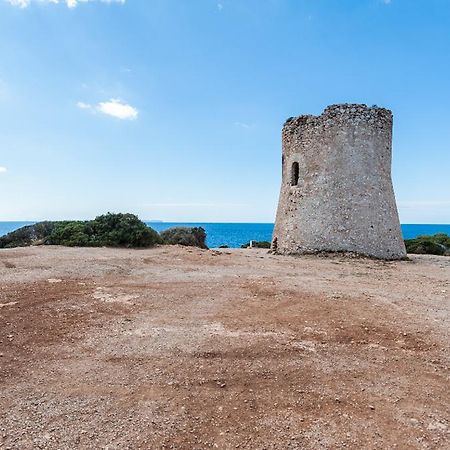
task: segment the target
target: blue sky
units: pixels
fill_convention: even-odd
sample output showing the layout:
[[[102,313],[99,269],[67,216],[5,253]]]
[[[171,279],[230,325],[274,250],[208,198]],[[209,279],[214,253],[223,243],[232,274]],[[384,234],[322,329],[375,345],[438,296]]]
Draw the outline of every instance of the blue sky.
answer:
[[[160,219],[168,221],[216,221],[273,222],[280,185],[281,126],[287,117],[308,113],[318,114],[330,103],[364,103],[388,107],[394,111],[393,179],[402,223],[450,223],[450,2],[446,0],[112,0],[0,0],[0,220],[88,218],[107,211],[135,212],[143,219]]]

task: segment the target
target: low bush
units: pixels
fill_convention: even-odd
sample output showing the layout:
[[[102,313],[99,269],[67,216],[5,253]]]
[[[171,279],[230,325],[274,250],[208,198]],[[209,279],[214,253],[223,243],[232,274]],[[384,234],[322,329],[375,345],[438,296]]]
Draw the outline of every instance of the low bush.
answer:
[[[0,248],[6,248],[23,247],[33,245],[45,244],[48,237],[54,229],[58,222],[42,222],[32,225],[28,225],[12,232],[11,232],[4,236],[0,237]]]
[[[136,216],[132,214],[115,214],[110,213],[96,217],[94,220],[88,221],[62,222],[58,224],[52,232],[48,239],[48,243],[55,245],[76,246],[99,246],[122,247],[151,247],[161,242],[159,235],[156,231],[150,228]]]
[[[89,221],[67,221],[56,223],[50,235],[46,238],[46,243],[50,245],[79,246],[95,246],[95,242],[92,235],[92,230],[89,229]]]
[[[93,220],[83,221],[43,222],[22,228],[0,238],[0,247],[12,247],[34,245],[39,244],[88,247],[99,246],[122,247],[151,247],[161,242],[161,238],[157,232],[149,227],[136,216],[132,214],[115,214],[109,213],[97,217]]]
[[[91,224],[95,238],[99,245],[106,246],[144,247],[150,247],[162,242],[159,235],[156,231],[149,227],[136,216],[132,214],[113,214],[109,213],[98,217]]]
[[[205,230],[201,227],[174,227],[161,232],[160,234],[163,244],[172,245],[192,246],[199,247],[204,249],[208,248],[206,244],[206,234]]]
[[[406,249],[408,253],[417,254],[450,255],[450,236],[443,233],[439,233],[434,235],[428,236],[419,236],[414,239],[405,240]]]

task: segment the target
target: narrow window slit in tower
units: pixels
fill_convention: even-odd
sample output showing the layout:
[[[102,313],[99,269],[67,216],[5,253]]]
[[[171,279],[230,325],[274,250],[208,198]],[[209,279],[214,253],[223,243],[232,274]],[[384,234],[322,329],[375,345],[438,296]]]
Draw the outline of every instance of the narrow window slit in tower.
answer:
[[[299,164],[298,162],[294,162],[292,165],[291,178],[291,184],[292,186],[296,186],[298,185],[299,177]]]

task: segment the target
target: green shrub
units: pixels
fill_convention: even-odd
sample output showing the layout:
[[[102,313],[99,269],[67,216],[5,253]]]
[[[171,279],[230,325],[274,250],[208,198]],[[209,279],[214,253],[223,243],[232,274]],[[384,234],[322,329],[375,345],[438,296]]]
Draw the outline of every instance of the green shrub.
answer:
[[[141,247],[150,247],[162,242],[160,236],[156,231],[149,227],[136,216],[132,214],[113,214],[109,213],[95,218],[91,223],[94,239],[97,245],[108,246]]]
[[[205,230],[201,227],[174,227],[161,232],[160,235],[164,244],[173,245],[192,246],[199,247],[204,249],[208,248],[206,244],[206,234]]]
[[[405,240],[406,249],[408,253],[419,254],[449,255],[450,255],[450,238],[447,234],[439,233],[431,236],[419,236],[414,239]]]
[[[90,222],[88,221],[67,221],[58,223],[56,225],[47,239],[47,243],[51,245],[76,246],[94,246],[95,242],[92,231],[92,227],[89,226]]]
[[[433,241],[439,244],[443,245],[448,248],[450,248],[450,236],[444,233],[437,233],[430,237],[434,240]]]
[[[151,247],[162,242],[158,233],[139,220],[137,216],[130,214],[115,214],[109,213],[88,221],[44,222],[22,228],[0,238],[0,247],[12,247],[34,245],[39,243],[51,245],[76,246],[88,247],[97,246],[126,247]]]
[[[33,225],[29,225],[9,233],[7,235],[0,237],[0,248],[8,248],[21,247],[33,245],[45,244],[48,237],[56,226],[58,222],[49,222],[41,222]]]
[[[271,247],[271,243],[267,241],[253,241],[253,248],[263,248],[270,249]],[[242,245],[241,244],[241,248],[249,248],[250,246],[250,242],[247,243]]]

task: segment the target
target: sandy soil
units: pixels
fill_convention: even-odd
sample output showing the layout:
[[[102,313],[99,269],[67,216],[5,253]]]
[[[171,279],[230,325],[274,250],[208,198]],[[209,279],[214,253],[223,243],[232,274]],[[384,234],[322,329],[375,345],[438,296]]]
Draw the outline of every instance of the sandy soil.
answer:
[[[109,249],[76,249],[45,247],[0,251],[0,449],[63,449],[86,448],[123,449],[332,449],[336,448],[373,449],[450,449],[449,328],[450,298],[450,258],[417,256],[409,262],[385,262],[337,257],[281,257],[259,250],[207,251],[170,246],[140,251]]]

